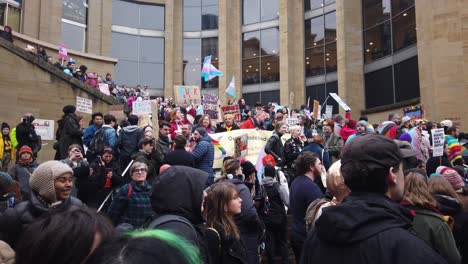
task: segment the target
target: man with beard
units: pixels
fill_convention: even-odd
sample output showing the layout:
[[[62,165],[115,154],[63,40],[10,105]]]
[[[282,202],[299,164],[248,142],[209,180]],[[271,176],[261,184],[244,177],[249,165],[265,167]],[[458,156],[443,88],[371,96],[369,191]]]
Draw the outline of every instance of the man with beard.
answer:
[[[325,209],[315,224],[315,228],[310,232],[306,241],[300,263],[318,263],[325,262],[329,264],[341,263],[446,263],[446,261],[434,251],[423,241],[410,232],[413,218],[412,212],[399,205],[404,195],[404,178],[401,160],[402,155],[398,147],[393,140],[380,135],[369,134],[357,137],[346,145],[342,154],[341,169],[346,186],[352,191],[339,206],[333,206]]]
[[[251,117],[246,120],[242,125],[240,128],[243,129],[251,129],[258,128],[262,130],[264,130],[264,122],[268,115],[267,113],[261,110],[258,110],[256,114],[255,118]]]
[[[293,221],[291,229],[291,244],[297,264],[301,255],[303,243],[306,238],[305,214],[309,204],[315,200],[324,197],[318,185],[313,181],[317,178],[320,178],[322,169],[322,164],[318,155],[308,151],[300,154],[296,160],[296,171],[298,176],[293,182],[290,189],[290,207],[293,217]]]

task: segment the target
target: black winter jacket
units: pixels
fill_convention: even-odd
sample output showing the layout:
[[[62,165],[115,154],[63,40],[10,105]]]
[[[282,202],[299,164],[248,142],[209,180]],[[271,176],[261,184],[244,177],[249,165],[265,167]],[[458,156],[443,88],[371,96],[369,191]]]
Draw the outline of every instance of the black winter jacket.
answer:
[[[117,148],[119,149],[119,153],[120,157],[130,157],[134,154],[139,151],[138,145],[139,141],[142,137],[143,131],[142,129],[135,125],[131,125],[124,128],[120,131],[117,141]]]
[[[247,264],[246,254],[246,250],[244,246],[241,241],[233,238],[229,238],[225,236],[225,234],[221,228],[216,228],[214,229],[210,228],[206,230],[206,239],[208,248],[211,248],[210,253],[211,259],[213,263],[226,264]]]
[[[285,206],[280,194],[280,186],[278,182],[271,177],[264,177],[262,180],[262,184],[266,191],[268,196],[269,206],[268,213],[265,215],[261,215],[262,220],[266,226],[282,224],[287,225],[286,213]]]
[[[175,148],[173,152],[168,153],[165,157],[163,161],[163,164],[168,164],[172,166],[177,165],[192,167],[195,167],[195,164],[194,159],[192,154],[188,152],[183,148]]]
[[[83,143],[82,139],[83,133],[81,129],[78,121],[76,115],[72,114],[66,114],[59,122],[59,129],[58,133],[59,138],[57,138],[59,145],[58,150],[60,154],[60,159],[66,159],[68,156],[68,150],[69,146],[73,144],[77,144],[83,147]]]
[[[281,140],[282,135],[277,133],[278,132],[274,132],[272,136],[270,137],[265,146],[265,152],[266,154],[270,154],[274,157],[278,167],[282,167],[286,165],[285,162],[284,152],[283,148],[283,144]]]
[[[410,212],[385,196],[380,194],[363,193],[359,194],[355,193],[345,198],[344,202],[338,206],[324,208],[321,217],[316,221],[315,228],[309,234],[304,244],[303,252],[300,263],[325,263],[329,264],[340,263],[374,263],[387,264],[403,263],[407,264],[416,263],[446,263],[446,261],[425,243],[409,231],[412,221],[412,216]]]

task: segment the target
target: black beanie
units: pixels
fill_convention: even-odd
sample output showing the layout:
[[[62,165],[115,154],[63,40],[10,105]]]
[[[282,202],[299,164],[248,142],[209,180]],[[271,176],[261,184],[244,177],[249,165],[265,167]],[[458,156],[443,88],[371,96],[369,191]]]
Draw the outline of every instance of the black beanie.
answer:
[[[130,115],[129,114],[128,121],[130,124],[131,125],[136,125],[138,124],[138,120],[139,120],[138,116],[134,115]]]
[[[5,127],[6,128],[10,129],[10,126],[5,122],[3,122],[1,126],[2,131]]]
[[[76,111],[76,107],[72,105],[67,105],[65,106],[64,106],[63,110],[64,114],[71,114],[75,112]]]
[[[243,169],[243,174],[247,176],[251,175],[253,173],[257,173],[255,166],[249,161],[245,161],[241,163],[242,171]]]
[[[264,171],[264,176],[271,177],[275,177],[276,173],[275,167],[269,164],[267,164],[266,166],[265,164]]]

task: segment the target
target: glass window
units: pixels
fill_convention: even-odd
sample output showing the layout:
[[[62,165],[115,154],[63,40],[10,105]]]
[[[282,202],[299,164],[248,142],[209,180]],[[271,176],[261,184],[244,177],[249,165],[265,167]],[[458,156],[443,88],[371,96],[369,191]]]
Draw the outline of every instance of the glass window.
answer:
[[[324,3],[326,5],[328,5],[337,2],[334,0],[325,0]]]
[[[202,1],[200,0],[184,0],[183,3],[184,1],[184,6],[191,7],[200,7],[202,5]]]
[[[390,19],[390,8],[391,10],[390,0],[363,0],[363,10],[364,28],[368,28],[386,20]]]
[[[0,25],[4,26],[6,23],[6,21],[4,21],[6,17],[6,3],[0,3]]]
[[[205,89],[206,88],[216,88],[216,90],[219,86],[219,78],[217,77],[212,79],[207,82],[206,83],[202,77],[201,82],[201,88]],[[212,61],[212,65],[218,69],[219,65],[217,62]]]
[[[392,66],[365,74],[365,95],[366,107],[367,109],[376,107],[380,106],[389,105],[394,103],[392,70]]]
[[[415,4],[414,0],[392,0],[392,12],[393,16],[395,16],[399,14],[401,12],[407,9]]]
[[[256,103],[261,101],[260,96],[260,92],[256,92],[254,93],[246,93],[242,95],[247,105],[254,106]]]
[[[279,90],[275,90],[273,91],[262,91],[260,92],[261,102],[265,105],[269,102],[275,102],[279,103],[280,101],[280,92]],[[253,103],[252,105],[254,105]]]
[[[311,107],[313,104],[313,100],[316,100],[320,102],[321,103],[323,103],[326,97],[326,89],[325,84],[318,84],[320,85],[316,85],[308,86],[306,88],[306,98],[309,98],[310,96]]]
[[[164,65],[160,63],[154,64],[156,63],[140,63],[139,74],[139,84],[143,85],[147,85],[152,88],[159,89],[163,89],[164,87]]]
[[[143,29],[158,30],[164,30],[165,28],[165,19],[164,8],[163,6],[151,5],[141,5],[140,8],[140,23],[139,27]]]
[[[398,16],[392,19],[392,27],[394,49],[394,53],[402,49],[415,44],[417,41],[416,25],[415,16],[415,9],[411,8]]]
[[[183,21],[183,23],[184,31],[201,31],[201,6],[195,7],[184,6]]]
[[[317,46],[323,44],[324,40],[324,16],[320,16],[315,18],[308,20],[305,21],[305,47],[312,47]]]
[[[400,63],[394,65],[395,86],[396,102],[400,102],[420,97],[419,77],[418,64],[418,57],[416,56],[411,58]]]
[[[256,58],[252,59],[244,59],[243,62],[243,68],[242,66],[243,72],[243,84],[247,85],[250,84],[255,84],[260,83],[260,58]]]
[[[115,25],[137,28],[139,27],[139,5],[130,2],[113,0],[112,5],[112,24]]]
[[[325,72],[324,57],[324,46],[319,46],[319,47],[307,49],[305,50],[306,60],[306,76],[308,77],[312,76],[323,75]]]
[[[214,37],[215,38],[206,38],[202,39],[202,50],[201,52],[202,56],[202,60],[206,56],[212,55],[212,64],[217,63],[218,63],[218,38]]]
[[[276,82],[280,80],[279,66],[279,56],[267,56],[261,58],[261,81],[262,83],[271,82]]]
[[[84,51],[85,39],[85,31],[86,29],[82,27],[62,22],[62,42],[66,45],[68,49],[79,51]]]
[[[391,35],[390,22],[388,21],[384,23],[372,28],[365,31],[364,34],[364,52],[365,62],[368,63],[391,54]]]
[[[63,14],[62,18],[86,25],[87,23],[87,0],[63,0]]]
[[[111,51],[112,55],[120,60],[138,61],[138,50],[136,47],[138,47],[138,36],[131,35],[113,32],[112,33],[112,40]],[[129,47],[135,47],[130,49]]]
[[[243,35],[243,58],[257,57],[260,56],[260,31],[255,31],[253,32],[244,33]]]
[[[243,24],[250,24],[260,22],[260,0],[243,0]]]
[[[332,42],[334,43],[330,43],[326,44],[325,49],[325,56],[326,72],[328,73],[337,71],[337,51],[336,42]]]
[[[261,21],[275,20],[279,18],[279,0],[262,0],[261,5]]]
[[[218,6],[217,4],[215,5],[203,6],[202,9],[202,30],[210,30],[217,29],[218,27]]]
[[[323,7],[323,0],[304,0],[304,11],[314,10],[315,9]]]
[[[279,53],[279,28],[272,28],[268,29],[265,29],[260,31],[261,37],[261,44],[260,48],[261,52],[261,56],[271,55],[275,55]]]
[[[332,82],[326,83],[326,95],[324,96],[328,96],[330,92],[331,93],[335,93],[338,94],[338,83],[339,82],[336,81]],[[332,113],[334,114],[338,114],[339,112],[339,106],[337,102],[332,98],[329,98],[326,103],[326,105],[331,105],[333,106],[333,110]],[[325,110],[322,110],[322,113],[325,113]],[[325,101],[321,102],[323,104],[324,102]]]
[[[146,37],[140,37],[139,45],[139,50],[140,56],[139,61],[142,62],[160,63],[164,63],[164,38]]]
[[[184,63],[195,64],[199,64],[203,63],[203,58],[201,58],[201,39],[184,39],[183,42],[183,55]]]
[[[116,83],[120,84],[124,84],[130,86],[135,86],[140,83],[139,82],[139,65],[137,61],[132,61],[120,60],[119,58],[119,62],[115,65],[114,72],[114,79]]]
[[[201,87],[201,80],[200,73],[202,68],[201,64],[183,64],[184,70],[184,85],[195,85]]]
[[[332,12],[325,15],[325,41],[327,42],[331,42],[336,41],[336,12]]]
[[[13,31],[15,31],[19,32],[20,26],[20,21],[21,13],[20,9],[17,8],[11,5],[8,5],[8,9],[7,24],[11,26]]]

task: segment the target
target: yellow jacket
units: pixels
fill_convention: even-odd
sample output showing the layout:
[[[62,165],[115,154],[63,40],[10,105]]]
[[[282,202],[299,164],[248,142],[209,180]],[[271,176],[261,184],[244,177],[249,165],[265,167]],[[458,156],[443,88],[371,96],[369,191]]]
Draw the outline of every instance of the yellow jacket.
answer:
[[[2,135],[0,135],[0,160],[3,159],[4,153],[4,149],[5,145],[4,140]],[[10,160],[14,160],[15,158],[15,150],[11,141],[10,139],[10,141],[11,153]]]

